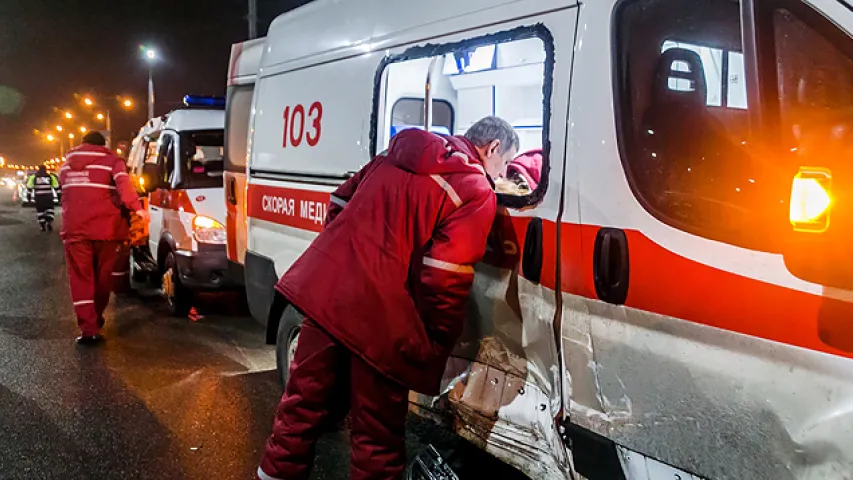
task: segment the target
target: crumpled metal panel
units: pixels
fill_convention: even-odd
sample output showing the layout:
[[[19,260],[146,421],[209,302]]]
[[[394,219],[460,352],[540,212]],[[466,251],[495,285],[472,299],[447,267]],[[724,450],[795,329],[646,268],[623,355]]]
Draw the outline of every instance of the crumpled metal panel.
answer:
[[[647,312],[593,301],[566,298],[589,322],[588,332],[593,354],[590,367],[570,369],[575,400],[571,404],[571,420],[630,449],[709,479],[749,479],[772,480],[805,479],[853,479],[853,370],[849,359],[768,341]],[[589,356],[589,348],[578,339],[584,337],[564,326],[563,337],[566,358]],[[582,330],[583,320],[574,323],[577,331]],[[588,373],[593,372],[596,381],[590,382]],[[580,365],[576,359],[566,363]]]
[[[532,478],[568,479],[572,462],[558,434],[555,419],[562,405],[560,389],[560,363],[554,336],[554,292],[531,283],[513,272],[483,265],[478,265],[469,308],[469,320],[458,347],[446,368],[441,396],[431,397],[414,394],[410,399],[417,405],[416,412],[437,418],[446,423],[460,435],[505,462],[517,468]]]

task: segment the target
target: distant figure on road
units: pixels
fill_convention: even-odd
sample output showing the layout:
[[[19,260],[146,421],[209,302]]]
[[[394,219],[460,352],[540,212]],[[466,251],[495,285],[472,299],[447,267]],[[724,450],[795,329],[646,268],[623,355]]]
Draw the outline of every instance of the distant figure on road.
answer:
[[[483,257],[497,208],[493,179],[499,177],[519,149],[519,138],[509,123],[496,117],[487,117],[474,124],[463,136],[445,137],[413,128],[393,136],[388,151],[379,155],[332,194],[325,229],[276,285],[277,290],[305,316],[286,387],[257,475],[260,479],[308,480],[312,468],[314,446],[324,427],[351,413],[351,479],[399,479],[405,467],[405,424],[409,390],[436,395],[448,357],[463,329],[465,307],[474,278],[474,265]]]
[[[28,178],[26,188],[32,192],[37,214],[37,219],[42,231],[52,231],[52,224],[54,220],[54,193],[59,190],[60,185],[56,177],[48,173],[45,166],[40,166],[37,172]]]
[[[72,299],[81,334],[76,341],[81,344],[94,344],[103,340],[99,332],[104,323],[103,313],[108,305],[111,293],[113,268],[120,243],[128,237],[128,220],[122,216],[121,205],[147,219],[149,214],[143,210],[136,193],[130,183],[123,160],[105,147],[105,138],[99,132],[89,132],[83,138],[83,144],[67,153],[66,164],[60,171],[60,182],[65,190],[62,197],[63,215],[63,225],[61,236],[64,242]]]

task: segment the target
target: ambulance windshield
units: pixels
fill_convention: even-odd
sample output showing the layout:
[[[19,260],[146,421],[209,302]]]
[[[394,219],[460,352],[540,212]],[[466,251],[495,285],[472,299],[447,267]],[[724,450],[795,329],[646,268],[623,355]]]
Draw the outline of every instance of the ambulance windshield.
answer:
[[[185,132],[181,134],[181,187],[186,188],[214,188],[223,186],[222,176],[224,164],[223,160],[224,150],[224,130],[209,130],[207,131],[199,131]]]

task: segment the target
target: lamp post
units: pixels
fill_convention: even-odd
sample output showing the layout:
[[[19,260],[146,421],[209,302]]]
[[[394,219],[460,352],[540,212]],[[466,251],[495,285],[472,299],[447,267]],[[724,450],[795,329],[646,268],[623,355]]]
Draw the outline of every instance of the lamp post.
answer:
[[[153,65],[157,58],[157,54],[155,50],[151,48],[145,47],[143,49],[145,58],[148,64],[148,118],[154,118],[154,110],[155,98],[153,78]]]
[[[96,105],[96,100],[99,100],[104,105],[104,113],[98,113],[95,118],[99,121],[105,121],[105,126],[108,134],[107,139],[107,147],[111,149],[112,137],[111,110],[108,105],[110,99],[107,97],[94,97],[90,95],[83,98],[83,103],[87,106],[92,107]],[[123,99],[119,96],[115,96],[112,100],[117,100],[122,107],[127,108],[133,108],[133,101],[126,98]]]

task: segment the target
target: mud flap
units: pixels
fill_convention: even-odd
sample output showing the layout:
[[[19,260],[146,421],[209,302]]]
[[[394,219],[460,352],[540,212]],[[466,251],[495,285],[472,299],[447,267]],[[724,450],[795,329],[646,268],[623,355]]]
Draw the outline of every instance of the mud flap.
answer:
[[[406,471],[406,480],[459,480],[459,478],[447,462],[432,445],[429,445],[411,460]]]

